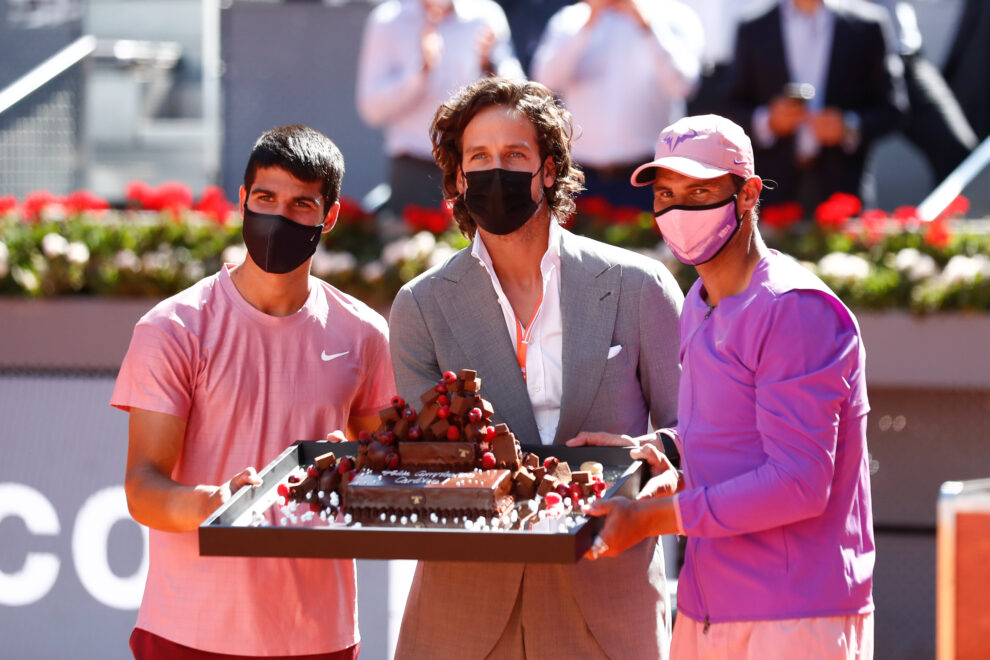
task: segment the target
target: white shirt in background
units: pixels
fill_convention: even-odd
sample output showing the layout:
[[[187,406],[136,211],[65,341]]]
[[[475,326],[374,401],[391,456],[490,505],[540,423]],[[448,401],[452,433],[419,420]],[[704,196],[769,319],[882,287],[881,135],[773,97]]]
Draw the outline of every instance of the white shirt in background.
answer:
[[[704,36],[699,18],[690,7],[674,0],[636,0],[652,28],[647,31],[629,15],[605,8],[593,25],[586,26],[591,14],[590,5],[582,2],[562,8],[550,19],[533,58],[532,75],[560,96],[576,122],[572,155],[578,163],[593,167],[604,167],[634,162],[652,154],[657,134],[668,125],[683,116],[686,98],[693,92],[699,79]]]
[[[491,63],[498,75],[518,79],[524,79],[522,68],[513,51],[508,23],[501,7],[492,0],[453,0],[453,12],[437,23],[436,30],[443,42],[439,61],[427,72],[423,73],[422,38],[426,24],[426,14],[421,0],[387,0],[372,11],[365,26],[358,67],[357,94],[358,113],[368,125],[384,128],[386,153],[390,156],[408,155],[432,161],[432,147],[429,137],[429,128],[437,108],[461,87],[485,75],[482,70],[479,43],[488,28],[496,35],[491,53]]]

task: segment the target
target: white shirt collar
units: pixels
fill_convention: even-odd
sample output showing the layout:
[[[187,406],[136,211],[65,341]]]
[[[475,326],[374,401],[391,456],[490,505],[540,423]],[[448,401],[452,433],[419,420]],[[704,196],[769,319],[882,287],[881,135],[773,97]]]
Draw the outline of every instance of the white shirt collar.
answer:
[[[548,248],[541,261],[541,271],[545,277],[551,267],[560,266],[560,243],[562,230],[556,220],[551,216],[548,238]],[[490,255],[478,231],[476,231],[472,243],[471,254],[483,264],[494,282],[498,283]]]

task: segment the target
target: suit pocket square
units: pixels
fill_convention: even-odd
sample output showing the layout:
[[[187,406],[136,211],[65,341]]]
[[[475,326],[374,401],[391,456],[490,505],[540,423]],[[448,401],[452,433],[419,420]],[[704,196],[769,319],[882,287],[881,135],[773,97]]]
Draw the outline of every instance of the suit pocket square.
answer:
[[[622,349],[622,345],[616,345],[610,347],[608,351],[607,358],[609,360],[615,357],[620,353]]]

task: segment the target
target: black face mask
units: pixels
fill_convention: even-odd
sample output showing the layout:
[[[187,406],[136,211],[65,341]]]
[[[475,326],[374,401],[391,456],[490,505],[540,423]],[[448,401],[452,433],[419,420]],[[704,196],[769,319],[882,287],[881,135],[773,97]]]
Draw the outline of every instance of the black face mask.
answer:
[[[244,206],[243,213],[243,238],[249,254],[254,262],[265,272],[279,274],[290,272],[302,264],[315,253],[324,225],[310,226],[300,224],[286,217],[279,215],[257,213]]]
[[[464,173],[467,184],[464,199],[469,214],[479,227],[492,234],[499,235],[507,235],[517,230],[531,218],[541,203],[532,199],[531,186],[531,179],[542,171],[542,167],[534,174],[524,171],[512,171],[497,168]]]

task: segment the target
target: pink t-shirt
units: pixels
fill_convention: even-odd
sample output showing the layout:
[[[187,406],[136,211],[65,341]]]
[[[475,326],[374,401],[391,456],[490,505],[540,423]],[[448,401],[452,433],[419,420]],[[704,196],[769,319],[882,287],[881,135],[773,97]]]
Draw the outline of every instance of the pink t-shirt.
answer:
[[[225,265],[219,272],[156,306],[137,323],[110,404],[126,411],[133,407],[179,416],[187,420],[185,443],[171,478],[186,485],[223,483],[246,467],[263,468],[295,440],[323,439],[329,431],[345,428],[349,417],[371,415],[385,407],[395,391],[385,320],[365,304],[312,277],[309,298],[299,311],[287,317],[270,317],[251,306],[239,294]],[[211,652],[246,655],[300,655],[344,649],[359,641],[354,561],[307,559],[199,557],[197,532],[173,533],[150,530],[150,568],[136,626],[184,645]]]

